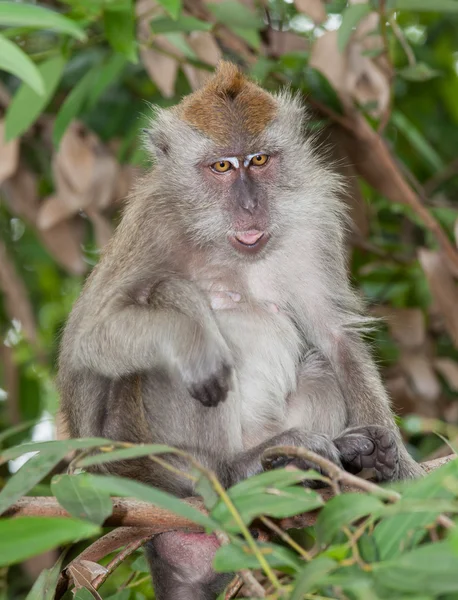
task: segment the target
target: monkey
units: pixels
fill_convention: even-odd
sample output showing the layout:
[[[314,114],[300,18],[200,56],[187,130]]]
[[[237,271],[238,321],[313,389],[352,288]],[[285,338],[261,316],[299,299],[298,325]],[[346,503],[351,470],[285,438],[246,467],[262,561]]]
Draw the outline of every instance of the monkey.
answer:
[[[170,109],[156,108],[145,139],[155,166],[137,183],[125,206],[119,226],[88,279],[68,319],[61,341],[58,376],[62,412],[72,437],[99,436],[126,442],[165,443],[191,453],[201,464],[214,470],[226,487],[263,471],[285,465],[285,458],[264,458],[266,449],[285,444],[308,448],[355,473],[371,467],[380,481],[414,478],[423,472],[406,450],[391,411],[390,403],[363,334],[372,324],[350,283],[344,249],[346,211],[339,198],[343,181],[319,154],[306,130],[307,114],[299,97],[286,90],[271,94],[246,77],[240,68],[223,60],[207,83]],[[214,599],[227,582],[228,577],[214,574],[211,566],[217,539],[206,534],[169,532],[154,537],[147,548],[157,600]],[[149,483],[180,497],[196,494],[191,481],[146,459],[114,462],[111,468],[118,474]],[[190,468],[183,459],[169,458],[182,471]],[[299,468],[317,467],[295,460]]]

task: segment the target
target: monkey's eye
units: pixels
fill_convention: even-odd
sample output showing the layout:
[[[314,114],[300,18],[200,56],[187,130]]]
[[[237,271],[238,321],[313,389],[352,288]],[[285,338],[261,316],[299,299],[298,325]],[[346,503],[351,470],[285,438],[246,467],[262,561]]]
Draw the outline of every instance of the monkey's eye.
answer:
[[[258,154],[253,157],[250,162],[250,165],[255,166],[262,166],[266,164],[269,158],[269,156],[265,154]]]
[[[211,165],[212,170],[216,171],[218,173],[224,173],[228,171],[232,168],[232,163],[227,160],[222,160],[217,162],[216,162]]]

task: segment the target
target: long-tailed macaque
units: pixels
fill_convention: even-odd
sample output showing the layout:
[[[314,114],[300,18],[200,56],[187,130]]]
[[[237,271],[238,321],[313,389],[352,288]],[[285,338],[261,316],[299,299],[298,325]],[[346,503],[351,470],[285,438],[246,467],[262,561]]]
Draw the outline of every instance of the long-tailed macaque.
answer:
[[[62,341],[59,378],[63,412],[72,436],[102,436],[120,441],[166,443],[189,451],[203,464],[215,470],[226,486],[281,463],[263,464],[263,452],[274,445],[285,444],[307,447],[356,473],[364,467],[374,468],[379,481],[413,477],[422,472],[403,446],[380,377],[360,334],[368,322],[348,281],[344,247],[345,210],[339,198],[340,178],[318,158],[305,132],[305,112],[298,98],[286,92],[272,95],[245,78],[240,69],[229,63],[222,63],[207,84],[171,109],[157,109],[147,137],[156,165],[131,194],[121,222],[71,314]],[[171,532],[154,537],[148,549],[158,600],[205,600],[215,598],[227,579],[213,574],[210,564],[217,544],[212,536]],[[115,473],[148,482],[183,498],[195,493],[190,482],[159,468],[151,460],[139,459],[114,465]]]

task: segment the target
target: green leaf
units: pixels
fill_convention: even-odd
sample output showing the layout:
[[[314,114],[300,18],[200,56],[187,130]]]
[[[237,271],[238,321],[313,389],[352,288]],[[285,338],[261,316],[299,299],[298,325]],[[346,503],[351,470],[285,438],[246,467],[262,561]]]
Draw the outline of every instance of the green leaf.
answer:
[[[101,490],[116,496],[131,497],[147,502],[165,509],[212,530],[220,529],[219,525],[215,521],[188,504],[169,494],[153,487],[135,481],[113,476],[88,475],[93,486]]]
[[[29,429],[38,423],[38,419],[34,419],[19,424],[9,428],[0,433],[0,445],[9,437],[11,437],[28,429]],[[1,458],[1,453],[0,456]],[[1,465],[1,460],[0,463]]]
[[[197,60],[198,58],[194,52],[189,45],[183,34],[179,33],[168,33],[163,36],[180,51],[186,58]]]
[[[37,94],[42,95],[45,93],[43,78],[35,65],[27,55],[15,44],[0,34],[0,69],[14,75],[29,85]]]
[[[89,97],[89,105],[92,107],[103,93],[115,80],[119,78],[121,73],[126,65],[126,57],[120,54],[113,54],[105,64],[101,66],[97,66],[98,71],[96,80],[93,84]]]
[[[207,509],[208,510],[212,510],[218,502],[219,498],[211,483],[205,475],[201,475],[197,482],[195,486],[195,494],[201,496]]]
[[[406,137],[417,153],[430,167],[434,171],[438,171],[444,169],[444,162],[440,156],[423,135],[407,118],[404,114],[397,110],[392,112],[391,120],[402,133]]]
[[[90,523],[68,518],[28,517],[19,517],[17,518],[0,520],[0,566],[4,566],[14,564],[52,549],[62,544],[82,540],[100,533],[100,528]]]
[[[149,573],[150,569],[145,556],[142,553],[131,565],[131,569],[134,571]]]
[[[63,553],[51,569],[44,569],[40,574],[34,583],[30,591],[27,595],[25,600],[54,600],[55,592],[61,569],[63,560],[65,553]]]
[[[55,119],[53,131],[53,142],[57,148],[59,145],[62,137],[71,121],[79,115],[89,95],[96,77],[96,71],[92,69],[81,78],[68,95],[61,107]]]
[[[249,494],[255,494],[265,492],[268,488],[285,489],[297,484],[304,480],[313,471],[289,471],[285,469],[274,469],[276,470],[267,471],[257,475],[248,478],[238,483],[228,490],[229,495],[234,500],[241,496]]]
[[[88,520],[98,525],[102,525],[105,520],[112,514],[113,507],[109,493],[103,492],[92,484],[87,474],[80,474],[78,475],[58,475],[53,478],[51,484],[51,490],[57,499],[60,505],[70,513],[73,517]]]
[[[168,453],[173,452],[174,448],[170,446],[159,444],[139,444],[129,448],[124,448],[101,453],[83,458],[78,464],[81,468],[85,468],[91,466],[119,460],[125,460],[144,456]]]
[[[156,18],[150,22],[150,26],[153,32],[157,34],[179,32],[189,33],[195,31],[208,31],[212,29],[213,25],[210,23],[203,21],[192,16],[184,15],[180,15],[177,19],[173,19],[165,17]]]
[[[0,515],[22,496],[35,486],[39,482],[64,458],[67,452],[64,448],[57,448],[54,452],[50,452],[33,456],[8,480],[0,493]]]
[[[103,18],[105,34],[110,44],[115,51],[123,55],[129,60],[134,63],[138,63],[137,48],[137,44],[135,36],[135,18],[133,5],[129,2],[125,7],[124,3],[121,8],[104,8]]]
[[[76,592],[74,596],[74,600],[94,600],[94,597],[90,590],[84,587],[81,587],[76,590]]]
[[[105,446],[113,444],[113,441],[102,438],[84,438],[80,439],[76,439],[42,442],[34,442],[26,443],[4,450],[0,451],[0,465],[8,461],[30,452],[57,452],[61,448],[68,452],[74,450]]]
[[[71,20],[56,12],[33,4],[27,3],[1,1],[0,4],[0,25],[5,26],[30,27],[56,31],[60,33],[68,34],[82,41],[87,39],[86,33],[75,23]]]
[[[111,595],[105,597],[104,600],[129,600],[131,594],[131,590],[129,589],[123,589]]]
[[[316,533],[319,540],[323,545],[331,542],[336,534],[340,531],[342,527],[350,524],[361,517],[369,515],[376,517],[382,512],[384,505],[380,500],[372,496],[353,493],[346,493],[333,498],[327,503],[321,511],[316,522]]]
[[[259,568],[259,564],[258,560],[246,543],[241,542],[221,546],[217,551],[213,563],[214,571],[221,572],[227,572],[238,571],[244,569],[255,569]],[[300,570],[303,565],[303,563],[294,552],[282,546],[270,543],[259,543],[257,545],[269,565],[281,570],[285,569],[289,572],[296,572]]]
[[[262,21],[259,16],[254,13],[246,6],[236,0],[226,0],[219,3],[211,3],[207,4],[207,7],[219,22],[230,28],[253,29],[259,30],[263,25]]]
[[[5,129],[5,137],[7,141],[17,137],[26,131],[36,120],[48,104],[59,82],[65,63],[64,57],[59,55],[41,64],[38,69],[40,74],[44,81],[45,91],[44,95],[38,95],[28,84],[23,83],[14,96],[6,112]]]
[[[282,490],[272,489],[270,492],[251,494],[237,498],[234,502],[236,508],[245,524],[251,523],[255,517],[262,515],[280,518],[291,516],[319,508],[323,505],[322,497],[316,492],[307,488],[297,487],[292,487]],[[239,531],[239,527],[235,522],[233,517],[224,503],[220,501],[213,510],[211,514],[212,518],[218,521],[224,529],[234,531]]]
[[[342,13],[342,21],[337,33],[337,38],[338,48],[340,52],[344,51],[349,41],[354,29],[362,19],[366,16],[373,10],[370,4],[354,4],[347,7]]]
[[[388,4],[388,9],[399,10],[406,10],[416,12],[458,12],[458,2],[455,0],[434,0],[434,3],[429,0],[391,0]]]
[[[413,545],[418,543],[424,536],[425,532],[423,528],[434,520],[441,512],[440,502],[437,507],[431,508],[430,512],[411,512],[383,519],[375,528],[373,536],[379,551],[381,560],[391,559],[398,556],[407,544]],[[440,499],[447,499],[453,497],[452,493],[445,489],[440,483],[448,477],[456,478],[458,474],[458,461],[453,461],[446,464],[419,480],[403,485],[402,502],[410,500],[423,500],[435,498]]]
[[[398,73],[401,77],[409,81],[420,82],[426,81],[441,75],[440,71],[433,69],[425,63],[421,62],[408,66],[399,70]]]
[[[158,0],[158,4],[160,4],[168,13],[173,19],[178,19],[181,11],[182,5],[182,0]]]
[[[325,576],[338,567],[338,563],[331,559],[324,556],[322,556],[315,559],[304,567],[298,577],[297,576],[296,584],[291,595],[289,596],[289,600],[302,600],[305,593],[310,591],[320,584]]]
[[[372,565],[374,576],[378,584],[383,588],[387,588],[398,592],[432,594],[436,597],[442,594],[458,592],[458,561],[447,541],[441,541],[434,544],[428,544],[415,549],[398,557],[394,560]]]

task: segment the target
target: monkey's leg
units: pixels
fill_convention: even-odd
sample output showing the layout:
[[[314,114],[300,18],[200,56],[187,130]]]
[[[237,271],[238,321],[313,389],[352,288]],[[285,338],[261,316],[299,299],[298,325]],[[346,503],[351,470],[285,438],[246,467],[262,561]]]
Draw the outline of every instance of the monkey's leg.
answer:
[[[417,477],[423,474],[423,470],[409,454],[403,443],[399,430],[394,420],[387,395],[376,367],[367,349],[358,334],[348,332],[334,339],[333,365],[346,402],[348,415],[347,427],[356,434],[361,435],[359,443],[366,448],[364,452],[370,451],[367,447],[367,439],[372,440],[376,454],[374,462],[379,480],[396,479],[407,479]],[[343,442],[348,447],[350,442]],[[390,436],[385,430],[391,431]]]

